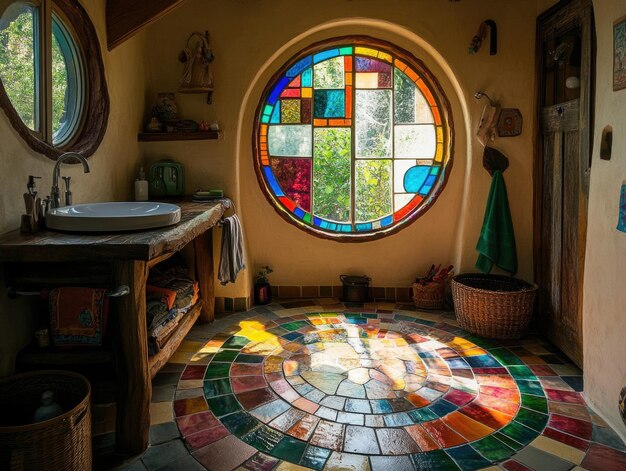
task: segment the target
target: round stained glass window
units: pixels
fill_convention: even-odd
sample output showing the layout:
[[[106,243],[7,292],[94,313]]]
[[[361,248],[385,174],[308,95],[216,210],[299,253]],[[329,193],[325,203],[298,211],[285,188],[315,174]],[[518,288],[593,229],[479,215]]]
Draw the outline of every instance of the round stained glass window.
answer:
[[[448,103],[437,81],[418,59],[393,45],[368,38],[348,37],[313,46],[288,62],[265,89],[256,117],[254,144],[257,175],[267,197],[282,216],[314,234],[344,240],[365,240],[394,232],[414,220],[430,206],[442,190],[451,167],[451,120]]]

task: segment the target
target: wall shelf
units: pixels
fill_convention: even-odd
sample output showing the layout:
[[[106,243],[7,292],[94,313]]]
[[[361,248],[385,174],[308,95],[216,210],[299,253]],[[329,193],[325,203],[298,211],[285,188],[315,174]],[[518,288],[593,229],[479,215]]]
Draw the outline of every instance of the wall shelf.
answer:
[[[196,131],[194,132],[143,132],[138,134],[138,141],[143,142],[173,141],[196,140],[212,140],[220,138],[220,131]]]

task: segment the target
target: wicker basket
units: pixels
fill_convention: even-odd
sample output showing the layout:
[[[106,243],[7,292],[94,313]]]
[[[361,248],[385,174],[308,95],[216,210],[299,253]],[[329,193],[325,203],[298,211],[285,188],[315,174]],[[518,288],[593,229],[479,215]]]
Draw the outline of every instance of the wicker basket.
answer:
[[[444,280],[443,282],[429,282],[425,284],[415,283],[412,285],[413,291],[413,300],[416,307],[422,309],[444,309],[445,293],[445,288],[446,284]]]
[[[91,389],[88,381],[81,375],[65,371],[40,371],[17,375],[0,380],[0,461],[0,469],[8,469],[12,471],[41,470],[70,470],[83,471],[92,469],[91,428],[91,416],[90,409]],[[47,390],[54,391],[56,400],[66,412],[60,416],[38,423],[31,423],[34,412],[39,407],[42,394]]]
[[[520,338],[526,331],[532,315],[537,286],[515,278],[505,276],[470,273],[455,276],[452,281],[452,291],[455,311],[457,319],[463,329],[483,337],[497,339],[511,339]]]

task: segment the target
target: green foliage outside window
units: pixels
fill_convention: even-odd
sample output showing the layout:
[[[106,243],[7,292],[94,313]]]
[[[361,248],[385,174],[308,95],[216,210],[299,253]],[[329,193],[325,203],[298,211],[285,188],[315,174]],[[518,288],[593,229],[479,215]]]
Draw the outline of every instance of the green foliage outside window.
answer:
[[[24,7],[25,11],[8,23],[4,29],[0,30],[0,78],[11,103],[26,126],[33,130],[37,130],[38,119],[37,98],[36,56],[40,51],[35,47],[36,37],[34,30],[36,10],[30,7]],[[64,123],[68,77],[65,60],[56,37],[52,37],[52,111],[53,121],[52,126],[53,132],[58,131]]]

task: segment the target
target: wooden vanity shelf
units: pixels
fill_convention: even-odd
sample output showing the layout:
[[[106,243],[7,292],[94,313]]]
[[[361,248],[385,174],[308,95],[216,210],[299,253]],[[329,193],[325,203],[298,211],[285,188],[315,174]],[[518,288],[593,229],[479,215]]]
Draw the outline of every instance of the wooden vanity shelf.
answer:
[[[150,420],[149,408],[152,395],[151,380],[177,349],[196,321],[204,323],[214,321],[214,269],[212,243],[212,228],[230,206],[230,201],[225,199],[204,203],[176,202],[182,209],[181,222],[175,226],[136,232],[109,234],[78,234],[47,231],[34,234],[25,234],[15,231],[0,236],[0,262],[6,265],[8,281],[24,290],[28,285],[34,288],[76,285],[81,277],[85,286],[127,286],[131,289],[128,295],[111,300],[111,319],[116,319],[109,326],[107,335],[113,338],[114,348],[96,353],[86,351],[60,352],[24,351],[21,362],[58,365],[73,364],[94,365],[111,362],[117,383],[116,430],[116,452],[123,454],[139,454],[148,447]],[[199,289],[199,300],[179,321],[178,325],[163,348],[153,356],[148,356],[146,313],[146,286],[149,269],[183,249],[188,243],[193,249],[195,276]],[[80,267],[97,267],[94,278],[87,283],[80,273]]]

